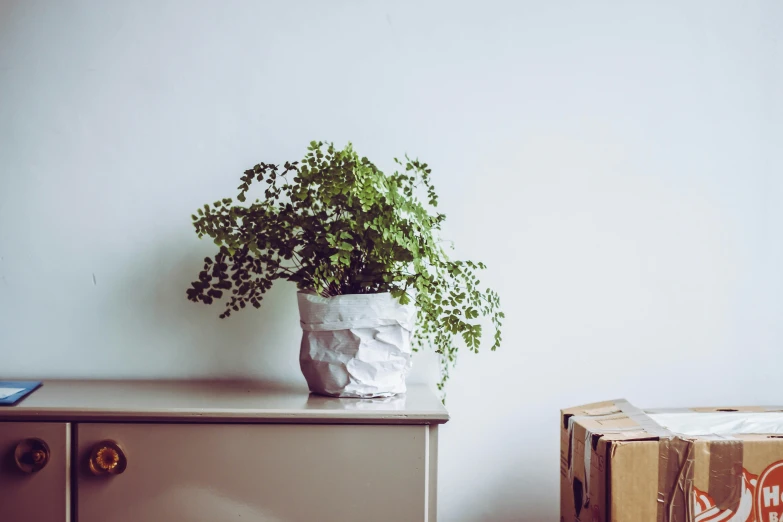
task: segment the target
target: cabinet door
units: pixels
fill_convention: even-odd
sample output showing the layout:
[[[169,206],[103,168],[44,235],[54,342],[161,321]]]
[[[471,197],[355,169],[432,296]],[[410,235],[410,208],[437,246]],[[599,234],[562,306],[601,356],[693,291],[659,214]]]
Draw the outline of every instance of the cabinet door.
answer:
[[[69,470],[70,456],[69,425],[64,423],[13,422],[0,422],[0,522],[66,522],[70,520],[70,509]],[[21,442],[20,451],[16,451]]]
[[[428,426],[236,424],[79,424],[77,430],[79,458],[76,513],[79,522],[127,522],[150,521],[183,522],[250,521],[259,522],[418,522],[427,520]],[[102,440],[114,440],[124,459],[119,463],[126,468],[121,474],[94,475],[88,462]]]

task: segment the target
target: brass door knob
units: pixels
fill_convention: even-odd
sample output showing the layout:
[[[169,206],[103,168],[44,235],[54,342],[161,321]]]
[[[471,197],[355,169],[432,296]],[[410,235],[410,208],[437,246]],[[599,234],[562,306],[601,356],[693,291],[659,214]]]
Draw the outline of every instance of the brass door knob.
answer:
[[[50,450],[45,441],[37,438],[27,438],[17,444],[14,454],[15,463],[22,472],[29,473],[38,472],[46,466],[49,460],[50,454]]]
[[[91,472],[96,476],[109,475],[117,475],[123,473],[127,466],[127,459],[125,453],[115,441],[109,440],[104,440],[94,445],[89,457],[89,467]]]

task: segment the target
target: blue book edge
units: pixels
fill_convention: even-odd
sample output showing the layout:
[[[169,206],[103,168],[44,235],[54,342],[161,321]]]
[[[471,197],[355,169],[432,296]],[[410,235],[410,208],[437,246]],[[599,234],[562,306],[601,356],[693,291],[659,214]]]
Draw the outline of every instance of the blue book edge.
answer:
[[[42,386],[42,381],[0,381],[0,388],[24,388],[24,389],[14,394],[0,400],[0,406],[13,406],[37,389]]]

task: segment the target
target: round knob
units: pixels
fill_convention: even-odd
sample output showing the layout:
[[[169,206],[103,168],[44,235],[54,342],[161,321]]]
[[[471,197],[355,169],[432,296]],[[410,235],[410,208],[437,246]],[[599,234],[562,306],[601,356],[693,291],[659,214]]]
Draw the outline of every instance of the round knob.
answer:
[[[123,473],[127,466],[127,459],[124,452],[116,442],[111,440],[104,440],[94,445],[89,458],[89,467],[91,472],[95,475],[117,475]]]
[[[45,441],[37,438],[28,438],[18,443],[15,450],[14,455],[15,462],[17,466],[22,472],[29,473],[38,472],[46,466],[49,460],[50,454],[50,450]]]

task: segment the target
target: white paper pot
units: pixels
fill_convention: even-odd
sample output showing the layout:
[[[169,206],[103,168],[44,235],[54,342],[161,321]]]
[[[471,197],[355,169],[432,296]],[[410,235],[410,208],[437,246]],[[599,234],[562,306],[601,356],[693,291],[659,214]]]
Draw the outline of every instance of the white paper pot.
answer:
[[[300,321],[303,332],[300,354],[300,366],[312,392],[331,396],[364,398],[392,396],[406,391],[405,379],[411,368],[412,360],[412,338],[416,314],[414,304],[402,305],[388,293],[343,295],[327,298],[301,290],[298,294]]]

